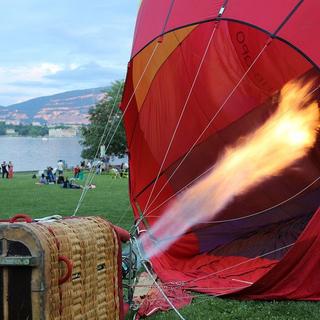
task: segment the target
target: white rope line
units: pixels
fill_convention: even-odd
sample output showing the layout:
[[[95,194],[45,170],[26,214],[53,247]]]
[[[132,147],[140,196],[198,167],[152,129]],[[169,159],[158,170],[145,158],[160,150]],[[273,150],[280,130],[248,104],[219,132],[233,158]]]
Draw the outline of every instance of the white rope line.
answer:
[[[137,84],[122,114],[116,126],[107,146],[105,150],[107,152],[119,127],[125,115],[138,88],[139,87],[143,77],[156,51],[159,46],[159,42],[158,41],[154,48],[141,75]],[[83,190],[77,206],[73,215],[74,216],[76,215],[81,205],[88,190],[88,189],[87,185]],[[93,180],[94,176],[93,174],[93,177],[87,177],[87,181],[91,181],[87,184],[89,185]],[[101,141],[104,137],[100,137],[102,138]],[[92,166],[91,171],[93,168]]]
[[[109,125],[112,116],[117,102],[121,91],[123,86],[122,82],[117,92],[117,94],[114,100],[113,106],[109,114],[106,125],[105,126],[102,134],[95,154],[94,159],[96,159],[101,147],[103,143],[104,138],[107,131],[108,126],[110,127],[108,131],[108,136],[112,128],[112,123]],[[94,176],[94,166],[92,166],[85,181],[84,189],[83,189],[79,200],[73,215],[74,216],[76,215],[81,205],[86,194],[88,189],[88,184],[89,186],[92,181],[93,180],[89,177],[92,175],[92,172]]]
[[[298,196],[308,189],[314,184],[318,181],[320,180],[320,176],[313,181],[304,188],[292,196],[285,200],[275,205],[268,208],[254,213],[243,217],[241,217],[230,219],[220,220],[208,222],[202,222],[200,223],[207,224],[214,224],[228,222],[232,222],[244,219],[253,217],[259,215],[276,208],[290,201]]]
[[[214,27],[209,38],[208,42],[197,70],[190,89],[187,96],[181,112],[177,123],[166,151],[156,178],[151,191],[148,198],[144,212],[141,213],[143,217],[147,209],[152,196],[156,185],[164,165],[170,150],[178,129],[179,127],[184,114],[192,93],[197,80],[206,57],[212,41],[214,35],[217,28],[217,23],[218,22],[214,21]]]
[[[250,218],[259,215],[276,208],[290,201],[298,196],[308,189],[313,185],[320,180],[320,176],[319,176],[301,190],[287,199],[267,208],[253,213],[248,215],[236,218],[228,219],[203,222],[198,223],[201,224],[218,224],[222,223],[235,221]],[[150,213],[155,210],[156,210],[172,198],[184,190],[185,189],[183,189],[178,192],[162,203],[157,207],[151,211],[150,212]],[[200,176],[191,181],[190,184],[194,182],[196,180],[202,176]],[[158,216],[147,215],[150,217],[156,217]],[[209,170],[211,169],[210,167],[205,173]],[[188,185],[184,188],[188,187],[189,183]]]
[[[271,210],[297,197],[298,196],[314,184],[320,179],[320,176],[313,181],[301,190],[292,196],[285,200],[275,205],[252,214],[237,218],[231,219],[219,220],[213,221],[201,222],[201,224],[214,224],[233,221],[240,220],[254,216],[258,215]],[[192,184],[198,180],[204,175],[214,168],[215,165],[214,165],[210,167],[200,175],[197,177],[191,180],[188,184],[165,200],[156,207],[150,211],[145,216],[152,217],[156,217],[158,216],[154,216],[150,215],[150,214],[158,209],[166,203],[171,199],[182,192]],[[317,90],[320,88],[320,86],[318,86],[308,94],[308,96],[312,94]],[[177,170],[169,177],[169,181],[171,179],[173,175]],[[158,197],[156,197],[150,205],[149,208],[156,199]],[[159,192],[157,196],[159,196],[160,192],[164,189],[162,188]],[[287,110],[284,114],[288,112]]]
[[[256,57],[252,63],[240,79],[236,85],[229,94],[220,107],[211,119],[207,125],[201,133],[188,151],[170,176],[160,190],[156,196],[152,201],[148,207],[146,206],[145,212],[147,211],[154,202],[159,196],[160,194],[167,185],[177,171],[189,155],[200,140],[204,134],[211,125],[212,123],[220,113],[226,104],[240,85],[246,76],[260,57],[270,43],[269,39]],[[145,217],[149,216],[147,212],[144,216]]]
[[[111,132],[111,128],[112,128],[115,122],[115,119],[113,118],[111,123],[111,127],[106,136],[103,142],[103,145],[105,145],[106,141],[108,141],[109,136]],[[114,104],[113,107],[112,113],[114,112],[116,104]],[[117,114],[117,110],[114,114],[115,118]],[[124,82],[122,82],[121,87],[124,85]],[[118,100],[117,98],[116,101]],[[118,97],[118,94],[117,95]],[[108,120],[109,122],[109,119]]]
[[[212,166],[210,167],[198,176],[196,177],[192,180],[186,185],[181,189],[169,197],[161,203],[156,207],[148,212],[148,217],[157,217],[159,216],[154,216],[150,215],[150,214],[158,209],[169,201],[173,198],[181,193],[196,181],[200,179],[201,179],[201,177],[208,173],[208,172],[214,168],[214,166]]]
[[[217,298],[225,295],[228,294],[232,293],[232,291],[237,290],[239,290],[247,288],[249,286],[245,286],[241,287],[229,289],[223,292],[218,294],[204,293],[201,295],[196,295],[192,297],[199,298],[203,297],[205,299],[199,299],[195,302],[192,302],[192,305],[198,304],[204,302],[206,302],[215,298]]]
[[[124,110],[124,111],[119,119],[119,120],[109,141],[107,146],[106,147],[106,153],[109,148],[118,129],[129,106],[141,82],[142,78],[144,75],[150,63],[153,56],[154,56],[155,52],[159,45],[159,43],[157,43],[146,65],[134,91],[129,100]],[[94,178],[94,175],[93,175],[90,180],[89,184],[91,184]],[[85,193],[86,195],[87,191],[87,189]]]
[[[152,201],[149,206],[145,211],[147,211],[159,196],[160,194],[181,166],[197,143],[199,141],[197,140],[193,145],[186,155],[182,159],[177,167],[170,176],[165,183],[156,196]],[[209,171],[215,166],[213,166],[207,170],[198,177],[194,179],[189,183],[182,189],[178,191],[175,195],[179,194],[182,191],[192,183]],[[143,217],[149,216],[149,214],[153,212],[173,197],[174,196],[171,196],[156,208],[152,210]],[[320,88],[320,85],[319,85],[306,96],[308,96],[312,94]],[[268,44],[267,42],[267,44],[263,49],[264,51]],[[222,111],[219,108],[218,112]],[[202,131],[201,135],[204,133]],[[261,51],[259,55],[261,55]],[[216,115],[213,116],[216,117]],[[207,128],[204,129],[207,130]],[[287,112],[290,110],[286,111]],[[265,209],[268,210],[270,209]]]
[[[138,253],[141,259],[141,263],[151,279],[157,288],[164,298],[168,303],[177,315],[181,320],[186,320],[181,314],[178,310],[170,300],[161,287],[157,282],[154,276],[153,276],[145,262],[144,258],[140,249],[139,245],[137,245]]]
[[[130,204],[125,212],[124,210],[124,212],[121,216],[116,224],[119,225],[122,221],[127,215],[129,213],[130,213],[131,210],[129,209],[133,209],[132,208]]]
[[[114,110],[120,94],[121,90],[123,86],[123,82],[118,90],[117,94],[114,101],[112,109],[109,114],[108,119],[106,124],[97,149],[95,154],[94,159],[97,158],[100,148],[103,143],[104,137],[107,131],[107,128],[109,124]],[[82,192],[76,208],[74,212],[74,216],[77,213],[80,207],[87,192],[88,185],[92,182],[90,176],[95,174],[94,173],[94,166],[92,166],[85,181],[85,185],[83,190]],[[108,135],[112,128],[112,124],[110,124],[110,129],[109,127],[108,133]]]
[[[289,244],[276,249],[257,256],[253,258],[241,262],[231,266],[206,275],[195,279],[187,280],[182,282],[183,284],[197,282],[197,281],[205,279],[223,272],[245,264],[264,257],[276,252],[286,249],[293,246],[295,243],[296,242]]]
[[[235,289],[239,289],[247,286],[236,287],[232,286],[224,287],[199,287],[197,286],[196,288],[200,290],[208,289],[213,290],[217,290]],[[169,285],[165,285],[162,283],[161,287],[167,289],[171,289],[180,287],[182,285],[175,284]],[[148,285],[138,284],[134,286],[140,288],[153,288],[157,287],[153,284]],[[195,287],[193,286],[189,286],[191,287],[183,287],[183,289],[188,290],[193,290]],[[252,282],[249,283],[249,282],[236,279],[231,279],[234,281],[238,281],[243,282],[248,284],[252,284]]]
[[[214,165],[210,167],[198,176],[193,179],[185,186],[183,188],[172,195],[165,200],[156,207],[150,211],[144,216],[153,217],[157,217],[159,216],[154,216],[150,215],[150,214],[158,209],[169,201],[177,195],[184,191],[187,188],[192,184],[198,180],[207,173],[214,168],[215,164]],[[262,213],[273,209],[291,200],[301,194],[320,179],[320,176],[313,181],[304,188],[289,198],[273,206],[254,213],[240,218],[235,219],[238,220],[248,218]],[[219,223],[231,221],[234,221],[234,219],[226,219],[228,220],[223,220],[211,222],[201,222],[204,223]],[[320,85],[319,85],[306,96],[308,96],[312,94],[320,88]],[[150,204],[149,208],[154,202],[164,188],[162,188],[159,192],[156,198]],[[169,181],[171,179],[174,173],[169,177]],[[288,110],[282,114],[285,115],[289,110]]]

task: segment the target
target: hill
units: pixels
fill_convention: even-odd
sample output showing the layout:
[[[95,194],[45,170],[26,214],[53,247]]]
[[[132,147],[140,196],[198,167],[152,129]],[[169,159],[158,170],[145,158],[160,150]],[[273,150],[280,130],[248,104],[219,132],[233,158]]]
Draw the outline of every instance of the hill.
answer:
[[[70,91],[53,95],[36,98],[23,102],[4,107],[0,107],[0,121],[5,121],[8,123],[16,124],[23,123],[36,123],[52,125],[57,124],[84,124],[88,123],[87,117],[89,108],[94,105],[103,98],[106,87],[98,88]]]

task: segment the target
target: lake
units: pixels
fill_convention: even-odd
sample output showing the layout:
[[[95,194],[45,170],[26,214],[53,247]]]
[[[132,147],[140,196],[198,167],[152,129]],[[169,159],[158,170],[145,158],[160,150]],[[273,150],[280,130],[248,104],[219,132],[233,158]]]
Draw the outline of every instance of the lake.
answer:
[[[0,159],[1,163],[4,161],[12,161],[14,165],[14,171],[19,171],[40,170],[45,168],[48,166],[56,167],[57,161],[61,159],[66,161],[69,167],[80,163],[81,159],[81,152],[82,148],[79,142],[79,137],[69,138],[43,138],[21,137],[14,137],[0,136]]]

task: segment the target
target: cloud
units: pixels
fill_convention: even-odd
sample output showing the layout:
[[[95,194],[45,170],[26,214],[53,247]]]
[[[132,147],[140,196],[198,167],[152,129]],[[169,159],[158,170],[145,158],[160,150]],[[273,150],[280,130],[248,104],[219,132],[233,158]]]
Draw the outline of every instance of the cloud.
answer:
[[[1,17],[0,40],[1,44],[0,57],[0,105],[6,105],[29,98],[70,90],[104,86],[115,80],[124,78],[127,64],[130,56],[135,18],[138,7],[136,1],[128,0],[89,1],[85,0],[26,0],[12,0],[1,3]]]
[[[99,64],[92,62],[92,63],[81,65],[75,68],[69,68],[61,70],[53,74],[49,74],[44,78],[57,81],[72,82],[96,83],[104,83],[108,82],[113,79],[124,78],[125,68],[121,66],[109,66],[105,67]]]
[[[4,67],[0,68],[0,93],[2,105],[7,105],[41,96],[53,94],[65,91],[107,86],[114,80],[123,79],[125,74],[125,68],[120,65],[103,65],[93,62],[82,65],[73,64],[67,65],[59,65],[47,62],[36,65],[28,66],[17,66],[12,68]]]
[[[19,81],[23,79],[25,81],[42,81],[43,77],[50,74],[54,74],[59,71],[63,70],[63,66],[61,65],[45,62],[47,63],[43,63],[32,65],[26,65],[10,67],[0,67],[0,83],[6,83],[14,81]]]

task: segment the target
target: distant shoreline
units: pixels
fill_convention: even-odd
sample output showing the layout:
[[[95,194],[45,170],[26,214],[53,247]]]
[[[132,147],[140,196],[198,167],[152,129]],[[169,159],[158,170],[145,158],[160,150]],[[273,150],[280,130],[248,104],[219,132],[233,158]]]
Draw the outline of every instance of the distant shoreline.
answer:
[[[26,136],[18,135],[0,135],[0,138],[4,137],[7,138],[42,138],[40,139],[44,138],[45,140],[50,139],[68,139],[81,138],[81,136],[79,135],[74,136],[70,137],[66,136],[65,137],[57,136],[47,136],[49,135],[44,136],[40,136],[24,135]]]

